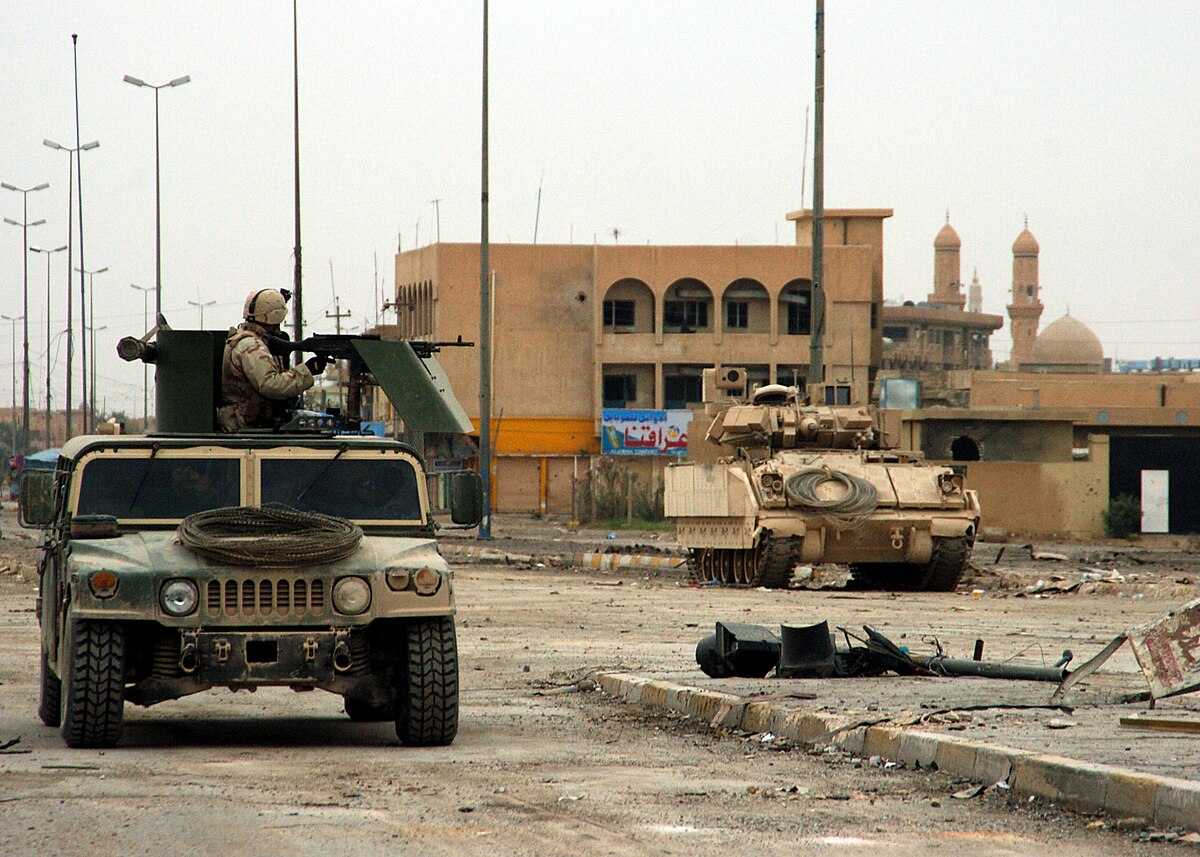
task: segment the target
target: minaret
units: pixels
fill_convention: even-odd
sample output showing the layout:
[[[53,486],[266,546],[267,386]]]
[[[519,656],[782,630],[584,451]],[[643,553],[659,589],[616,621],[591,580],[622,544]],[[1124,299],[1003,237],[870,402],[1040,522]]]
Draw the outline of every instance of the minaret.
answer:
[[[967,308],[969,312],[976,313],[982,312],[982,290],[978,275],[977,269],[975,269],[973,275],[973,280],[969,287],[968,295]]]
[[[1039,243],[1029,231],[1027,217],[1025,227],[1013,244],[1013,271],[1012,302],[1007,306],[1013,342],[1009,365],[1014,370],[1020,370],[1022,363],[1029,360],[1038,329],[1040,317],[1044,308],[1039,296],[1038,265]]]
[[[949,222],[949,212],[947,212],[946,222],[935,238],[934,245],[935,252],[934,291],[928,295],[928,302],[935,306],[962,310],[966,300],[961,291],[960,270],[960,254],[961,242],[956,232]]]

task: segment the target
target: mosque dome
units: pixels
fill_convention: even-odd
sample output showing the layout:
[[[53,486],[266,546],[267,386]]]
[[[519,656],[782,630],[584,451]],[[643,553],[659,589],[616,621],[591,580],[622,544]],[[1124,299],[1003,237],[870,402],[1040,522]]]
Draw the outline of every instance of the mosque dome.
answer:
[[[1025,228],[1016,239],[1012,247],[1013,255],[1036,255],[1040,252],[1040,247],[1037,241],[1029,230]]]
[[[1101,341],[1087,325],[1068,314],[1054,321],[1038,334],[1032,347],[1029,363],[1049,367],[1102,367],[1104,363],[1103,347]]]
[[[934,245],[935,249],[957,249],[961,248],[961,242],[957,233],[948,221],[941,229],[935,238]]]

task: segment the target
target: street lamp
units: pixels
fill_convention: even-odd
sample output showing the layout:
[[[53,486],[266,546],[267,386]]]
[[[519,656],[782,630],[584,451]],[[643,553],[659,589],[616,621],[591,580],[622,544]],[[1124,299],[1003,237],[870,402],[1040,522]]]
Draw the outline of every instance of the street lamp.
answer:
[[[65,398],[66,416],[66,436],[70,438],[72,431],[74,350],[72,326],[73,308],[70,265],[68,263],[67,294],[67,325],[66,392]],[[42,143],[51,149],[68,152],[69,162],[68,259],[72,259],[74,196],[74,165],[76,152],[98,148],[100,142],[92,141],[73,148],[65,146],[45,138]],[[84,366],[81,404],[86,407],[87,398],[86,369],[87,341],[83,322],[86,322],[86,308],[81,305],[81,329]],[[87,419],[85,415],[83,429],[87,430]]]
[[[81,267],[74,269],[82,275],[86,274],[88,278],[88,291],[86,307],[81,306],[82,352],[83,359],[82,388],[83,392],[81,405],[83,406],[85,423],[84,427],[85,433],[94,428],[96,391],[92,390],[90,399],[86,367],[87,353],[87,335],[94,323],[94,275],[105,272],[109,269],[105,266],[94,270],[86,270]],[[70,330],[70,321],[68,321],[68,330]],[[68,395],[70,391],[68,386]]]
[[[10,438],[14,452],[17,448],[16,415],[17,411],[16,404],[16,350],[15,346],[16,340],[16,322],[23,319],[23,316],[16,316],[0,315],[0,319],[12,321],[11,329],[11,360],[12,382],[12,405],[10,413],[10,426],[12,430]]]
[[[212,300],[207,302],[199,302],[190,300],[186,302],[190,305],[197,307],[199,311],[199,329],[204,330],[204,308],[215,305],[216,301]]]
[[[143,434],[148,432],[148,365],[143,361]],[[144,311],[144,325],[146,330],[149,331],[148,318],[148,304],[147,300],[149,292],[157,290],[151,287],[144,287],[134,284],[130,284],[130,287],[143,293]]]
[[[44,254],[46,259],[46,333],[47,337],[46,356],[46,449],[53,447],[52,434],[51,367],[51,341],[52,337],[51,324],[52,307],[51,292],[51,254],[68,250],[68,245],[64,245],[54,248],[29,247],[30,252]],[[68,278],[68,295],[70,292],[70,283]]]
[[[161,293],[161,226],[160,181],[159,128],[159,90],[163,88],[176,87],[185,84],[190,81],[190,76],[182,76],[160,85],[152,85],[138,78],[125,74],[124,81],[136,86],[154,89],[155,99],[155,139],[156,161],[156,315],[156,321],[162,310]]]
[[[27,227],[45,224],[44,218],[34,222],[28,222],[27,201],[28,193],[49,188],[49,183],[45,182],[29,188],[20,188],[5,182],[0,182],[2,188],[22,193],[24,204],[22,221],[18,222],[6,217],[3,222],[22,227],[23,279],[23,318],[24,344],[23,348],[24,364],[24,387],[23,422],[21,452],[28,453],[29,433],[29,357],[28,334],[28,274]]]

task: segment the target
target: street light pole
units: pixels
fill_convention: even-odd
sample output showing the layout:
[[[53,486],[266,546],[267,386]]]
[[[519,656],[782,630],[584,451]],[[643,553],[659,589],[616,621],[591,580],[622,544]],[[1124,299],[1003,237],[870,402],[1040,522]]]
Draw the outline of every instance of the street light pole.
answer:
[[[72,432],[74,348],[72,323],[73,315],[73,295],[71,287],[71,266],[69,262],[67,278],[67,357],[65,406],[66,410],[66,433],[69,438]],[[67,147],[48,139],[44,139],[42,144],[53,149],[67,152],[69,159],[68,259],[72,259],[74,227],[73,219],[74,207],[74,167],[76,152],[99,148],[99,141],[92,141],[77,147]],[[88,400],[86,363],[87,345],[85,324],[86,320],[86,308],[83,304],[81,295],[81,330],[84,365],[82,376],[82,394],[81,405],[85,412],[83,430],[87,431],[86,405]],[[82,256],[82,234],[80,245]]]
[[[148,432],[148,366],[143,361],[143,425],[142,430],[144,434]],[[151,291],[157,291],[153,288],[139,286],[135,284],[130,284],[132,288],[143,293],[144,311],[144,325],[146,330],[149,331],[148,318],[148,296]]]
[[[109,269],[105,266],[94,270],[86,270],[81,267],[76,269],[82,276],[86,274],[88,278],[88,288],[86,305],[81,300],[82,362],[83,366],[82,379],[83,394],[81,404],[84,411],[84,430],[86,434],[94,428],[95,408],[95,393],[93,389],[90,398],[87,375],[88,337],[94,324],[94,275],[105,272]],[[68,332],[72,324],[68,320]]]
[[[17,449],[16,415],[17,411],[16,402],[16,322],[23,319],[23,315],[17,317],[5,315],[0,315],[0,319],[11,321],[11,363],[12,385],[12,404],[10,414],[11,440],[13,451]]]
[[[29,247],[29,251],[45,255],[46,261],[46,369],[45,377],[46,381],[46,449],[53,447],[52,432],[51,366],[51,350],[52,330],[51,326],[52,304],[51,279],[51,255],[68,249],[68,244],[55,248],[47,248]],[[70,283],[68,277],[68,294],[70,291]]]
[[[28,252],[27,227],[45,224],[44,218],[34,222],[28,222],[27,201],[28,193],[48,188],[50,183],[44,182],[31,188],[20,188],[5,182],[0,182],[2,188],[22,193],[24,202],[22,222],[18,222],[6,217],[3,222],[22,228],[23,278],[23,325],[24,391],[22,439],[20,448],[22,453],[28,453],[29,437],[29,354],[28,331]]]
[[[156,319],[162,312],[161,289],[161,215],[160,170],[159,120],[159,89],[179,86],[190,82],[190,76],[185,75],[160,85],[152,85],[140,79],[129,75],[124,75],[124,81],[133,85],[153,89],[155,96],[155,147],[156,241]]]
[[[199,329],[204,330],[204,311],[205,307],[213,306],[217,302],[213,300],[205,302],[192,301],[190,300],[186,302],[190,305],[197,307],[199,311]]]

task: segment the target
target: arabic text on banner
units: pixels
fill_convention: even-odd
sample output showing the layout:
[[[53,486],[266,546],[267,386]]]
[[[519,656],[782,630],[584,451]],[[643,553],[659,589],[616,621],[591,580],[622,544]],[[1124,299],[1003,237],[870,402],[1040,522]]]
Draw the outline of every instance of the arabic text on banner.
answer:
[[[687,410],[646,410],[602,409],[602,455],[685,456],[687,451],[687,430],[693,414]]]

